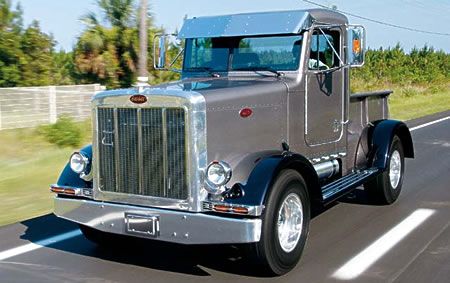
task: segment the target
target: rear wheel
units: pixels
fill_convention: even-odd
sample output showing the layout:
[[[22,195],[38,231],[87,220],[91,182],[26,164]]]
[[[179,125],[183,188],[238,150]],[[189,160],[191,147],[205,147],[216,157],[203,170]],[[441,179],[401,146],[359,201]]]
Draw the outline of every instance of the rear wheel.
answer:
[[[388,166],[384,172],[371,181],[364,185],[367,192],[371,200],[378,204],[391,204],[396,201],[400,194],[402,187],[404,176],[404,170],[405,166],[404,161],[404,153],[401,141],[398,136],[395,135],[391,143],[389,155]]]
[[[309,199],[305,183],[301,175],[296,170],[284,170],[280,174],[273,186],[267,201],[266,209],[264,213],[261,238],[259,242],[251,245],[251,249],[252,255],[257,264],[263,266],[270,274],[281,275],[286,273],[295,267],[299,260],[303,251],[306,241],[309,229],[310,215],[310,206]]]

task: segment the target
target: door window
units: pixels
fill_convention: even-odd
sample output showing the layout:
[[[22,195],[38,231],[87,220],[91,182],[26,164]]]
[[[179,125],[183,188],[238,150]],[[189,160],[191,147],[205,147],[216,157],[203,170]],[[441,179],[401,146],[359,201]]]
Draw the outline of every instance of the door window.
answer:
[[[324,34],[319,30],[315,30],[311,38],[310,54],[308,62],[308,68],[311,70],[325,70],[339,66],[339,57],[338,57],[340,50],[340,37],[338,31],[333,31],[323,30]]]

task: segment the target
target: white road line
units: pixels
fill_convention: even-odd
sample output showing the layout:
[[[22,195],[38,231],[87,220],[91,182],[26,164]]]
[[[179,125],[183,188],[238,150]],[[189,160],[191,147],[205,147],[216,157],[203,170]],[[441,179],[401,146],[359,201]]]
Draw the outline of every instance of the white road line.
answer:
[[[1,252],[0,253],[0,261],[2,261],[18,255],[33,251],[53,244],[73,238],[77,236],[81,235],[81,231],[77,229],[69,232],[38,241],[35,243],[31,243],[27,244],[14,248]]]
[[[417,126],[410,129],[411,132],[421,128],[429,126],[446,120],[450,119],[450,116],[448,116],[437,120],[426,123],[422,125]]]
[[[435,210],[429,209],[418,209],[378,239],[373,243],[351,259],[334,273],[333,273],[332,277],[342,280],[350,280],[354,279],[360,275],[385,254],[415,229],[428,219],[431,215],[435,214]]]

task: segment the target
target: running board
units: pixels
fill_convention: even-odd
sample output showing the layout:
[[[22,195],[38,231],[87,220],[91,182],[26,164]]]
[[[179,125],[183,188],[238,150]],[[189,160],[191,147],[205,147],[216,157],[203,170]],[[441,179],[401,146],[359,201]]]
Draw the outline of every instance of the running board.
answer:
[[[360,170],[351,173],[322,187],[322,191],[323,201],[324,204],[328,204],[336,200],[344,195],[348,193],[353,189],[363,184],[370,178],[376,175],[381,171],[377,168],[368,168],[370,169]]]

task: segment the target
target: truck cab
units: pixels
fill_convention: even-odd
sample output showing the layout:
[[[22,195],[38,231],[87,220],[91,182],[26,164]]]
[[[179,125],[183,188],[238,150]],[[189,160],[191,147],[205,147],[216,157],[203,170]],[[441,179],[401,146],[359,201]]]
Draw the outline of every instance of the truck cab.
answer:
[[[398,198],[402,186],[406,157],[415,157],[411,136],[406,124],[390,119],[387,102],[390,91],[350,94],[350,69],[364,65],[365,31],[362,26],[350,25],[344,15],[328,9],[306,10],[240,14],[186,19],[177,37],[183,42],[181,80],[160,85],[108,91],[97,94],[92,101],[93,143],[73,154],[56,184],[50,187],[55,194],[55,215],[76,222],[87,237],[97,243],[109,235],[118,234],[184,244],[245,244],[249,249],[248,255],[269,272],[280,275],[292,269],[299,260],[306,242],[312,210],[321,208],[339,199],[363,184],[371,200],[388,205]],[[155,68],[166,71],[167,36],[162,35],[155,42]]]

